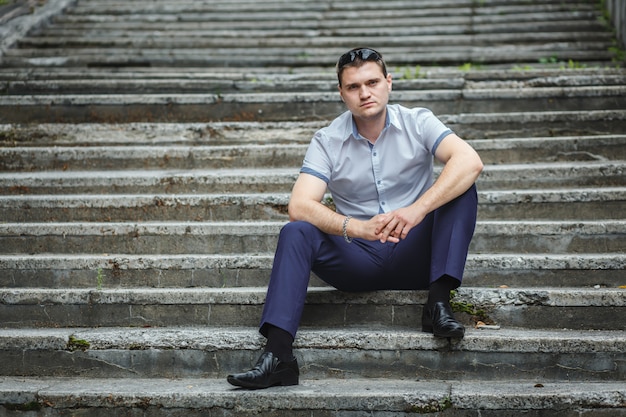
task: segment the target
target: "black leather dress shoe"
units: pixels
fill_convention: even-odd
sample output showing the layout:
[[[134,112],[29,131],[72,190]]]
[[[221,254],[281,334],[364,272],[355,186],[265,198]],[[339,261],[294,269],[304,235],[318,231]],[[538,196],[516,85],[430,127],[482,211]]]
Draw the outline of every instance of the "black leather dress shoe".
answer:
[[[422,321],[422,331],[432,333],[437,337],[456,338],[464,338],[465,327],[454,318],[451,308],[449,304],[442,302],[437,302],[432,306],[425,306],[423,310]]]
[[[261,389],[279,385],[283,386],[298,385],[299,381],[299,367],[296,359],[289,362],[282,362],[270,352],[264,352],[259,358],[254,368],[246,372],[236,374],[228,375],[227,380],[231,385],[251,389]]]

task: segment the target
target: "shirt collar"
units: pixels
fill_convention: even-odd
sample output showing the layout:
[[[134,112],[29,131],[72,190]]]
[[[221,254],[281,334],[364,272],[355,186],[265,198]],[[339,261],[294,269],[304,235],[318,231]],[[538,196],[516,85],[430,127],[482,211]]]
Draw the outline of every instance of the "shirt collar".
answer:
[[[383,130],[385,130],[390,126],[394,126],[397,130],[402,130],[401,125],[399,122],[397,112],[393,111],[393,107],[387,104],[387,108],[385,124]],[[344,135],[344,139],[348,139],[351,135],[352,136],[357,139],[364,139],[358,132],[356,124],[354,119],[348,110],[348,121]]]

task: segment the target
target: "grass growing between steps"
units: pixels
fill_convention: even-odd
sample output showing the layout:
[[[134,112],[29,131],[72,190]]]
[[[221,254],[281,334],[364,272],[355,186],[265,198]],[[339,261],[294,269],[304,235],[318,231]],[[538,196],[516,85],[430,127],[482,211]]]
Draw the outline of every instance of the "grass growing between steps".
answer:
[[[476,308],[473,304],[466,302],[453,300],[459,294],[455,291],[451,291],[451,299],[450,304],[454,312],[463,313],[468,314],[474,323],[482,322],[486,324],[496,324],[487,314],[485,310]]]
[[[437,413],[442,412],[452,407],[452,402],[450,397],[446,397],[442,400],[438,401],[434,401],[430,403],[423,405],[411,405],[406,408],[404,412],[411,413],[424,414]]]
[[[73,352],[78,350],[85,351],[90,348],[90,344],[88,341],[81,339],[76,338],[74,335],[70,335],[69,338],[67,345],[67,350]]]
[[[96,284],[96,288],[99,292],[100,291],[103,289],[104,278],[104,274],[102,268],[98,268],[97,271]]]

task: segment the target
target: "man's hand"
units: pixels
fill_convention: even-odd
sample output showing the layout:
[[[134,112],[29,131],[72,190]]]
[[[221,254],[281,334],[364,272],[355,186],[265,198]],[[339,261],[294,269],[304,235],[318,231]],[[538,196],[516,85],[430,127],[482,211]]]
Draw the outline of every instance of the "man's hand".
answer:
[[[382,243],[389,242],[397,243],[408,235],[409,231],[423,220],[426,214],[421,214],[417,207],[411,206],[399,209],[391,212],[375,216],[372,220],[375,220],[376,226],[374,232],[377,237]]]

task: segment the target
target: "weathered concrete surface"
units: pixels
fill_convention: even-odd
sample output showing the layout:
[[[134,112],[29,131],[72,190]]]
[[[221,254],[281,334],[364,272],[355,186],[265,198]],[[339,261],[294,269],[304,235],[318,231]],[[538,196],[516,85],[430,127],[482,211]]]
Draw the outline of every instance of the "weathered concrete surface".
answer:
[[[321,329],[302,327],[295,342],[296,352],[304,378],[374,378],[465,379],[506,381],[515,378],[554,381],[605,381],[618,380],[624,376],[624,340],[619,331],[522,329],[502,327],[498,330],[468,329],[465,339],[450,341],[420,332],[418,328],[393,329],[383,326],[366,328],[337,326]],[[203,326],[187,327],[109,328],[49,330],[39,329],[0,330],[0,340],[3,375],[79,376],[104,378],[167,377],[223,377],[245,363],[254,362],[264,343],[256,328]]]
[[[315,131],[323,126],[328,120],[321,121],[273,122],[158,123],[99,124],[93,123],[69,124],[0,124],[0,141],[4,147],[35,146],[117,146],[130,144],[160,146],[230,146],[279,144],[284,145],[307,145]],[[550,143],[560,143],[564,151],[577,146],[584,146],[580,139],[589,141],[598,140],[598,145],[593,152],[610,159],[624,159],[622,123],[626,123],[626,110],[595,110],[591,111],[557,111],[537,112],[440,114],[439,118],[465,139],[475,139],[471,143],[482,143],[481,154],[494,149],[520,148],[519,155],[512,152],[506,155],[506,161],[515,162],[537,160],[533,155],[522,152],[525,148],[542,142],[548,147],[540,160],[544,160],[551,150]]]
[[[0,399],[1,415],[250,416],[254,415],[346,417],[414,415],[421,412],[464,417],[624,415],[624,269],[626,264],[624,244],[625,72],[613,63],[612,35],[592,3],[555,0],[513,2],[461,0],[386,3],[382,13],[379,4],[358,2],[314,3],[274,0],[267,2],[202,2],[141,1],[132,3],[84,0],[23,38],[2,58],[0,147],[0,322]],[[479,151],[487,165],[480,183],[480,217],[462,288],[455,294],[454,305],[469,329],[462,342],[439,339],[418,331],[425,291],[341,294],[313,277],[302,329],[296,341],[303,377],[302,386],[256,393],[231,389],[222,378],[228,373],[250,367],[264,343],[256,328],[265,294],[277,232],[285,220],[287,194],[312,133],[344,109],[336,93],[333,58],[364,39],[384,52],[394,78],[393,101],[428,107]],[[479,318],[500,329],[473,328]],[[186,67],[189,63],[219,66]]]
[[[66,154],[46,158],[50,151],[46,149],[27,162],[9,150],[7,160],[13,169],[60,169],[54,172],[18,173],[0,173],[0,193],[5,194],[44,194],[53,195],[62,192],[70,194],[107,194],[113,191],[119,194],[130,194],[245,193],[290,192],[299,170],[294,161],[302,162],[303,156],[299,148],[296,155],[289,155],[288,149],[281,154],[265,154],[257,159],[251,155],[250,168],[236,168],[247,159],[246,151],[234,149],[230,150],[230,155],[222,157],[209,151],[209,155],[202,155],[202,151],[180,156],[188,161],[188,169],[176,168],[178,164],[183,165],[184,161],[176,159],[176,151],[163,150],[153,157],[147,149],[128,149],[127,155],[122,148],[107,149],[100,153],[98,148],[84,153],[84,149],[69,150]],[[626,186],[626,161],[563,161],[564,155],[559,162],[528,164],[505,164],[485,168],[476,185],[482,190],[547,188],[575,188],[595,186]],[[166,170],[159,168],[160,164],[174,166]],[[123,170],[127,164],[134,165],[136,169]],[[39,158],[53,166],[45,167],[46,163],[37,164]],[[105,171],[115,165],[119,167],[113,172]],[[440,168],[435,168],[435,176],[439,176]],[[118,160],[117,155],[126,156]],[[284,164],[293,166],[279,167]],[[143,152],[145,159],[140,158]],[[279,165],[278,169],[271,165]]]
[[[3,56],[13,47],[16,42],[24,37],[29,32],[40,27],[48,22],[52,17],[57,15],[70,6],[76,3],[76,0],[46,0],[41,7],[35,7],[31,14],[22,15],[3,23],[0,27],[0,63],[3,63]]]
[[[272,261],[272,254],[140,254],[142,255],[104,253],[94,254],[33,254],[0,255],[0,266],[4,272],[0,275],[1,284],[11,288],[37,287],[42,288],[95,288],[101,279],[103,288],[164,287],[220,287],[263,286],[267,284]],[[565,287],[570,286],[592,287],[598,285],[602,287],[615,287],[623,285],[624,266],[626,262],[624,252],[613,253],[555,254],[503,253],[469,254],[465,276],[469,285],[481,287],[506,285],[511,286]]]
[[[205,122],[222,120],[269,121],[328,120],[345,110],[336,92],[318,93],[310,92],[298,93],[195,94],[75,95],[32,95],[0,96],[0,123],[80,123],[89,122],[112,123],[150,122]],[[598,85],[579,87],[541,87],[529,89],[505,88],[395,91],[392,95],[393,102],[410,107],[428,106],[437,114],[444,113],[536,111],[548,111],[554,109],[556,103],[563,111],[606,109],[624,109],[626,105],[626,86],[606,86]]]
[[[271,253],[275,249],[280,229],[285,221],[265,222],[161,222],[22,223],[0,223],[0,253],[11,254],[29,252],[33,254],[47,253],[100,254],[105,247],[109,253],[124,253],[133,255],[158,253],[180,254],[245,253],[250,252]],[[471,253],[518,253],[522,252],[539,253],[619,253],[626,245],[626,220],[554,221],[514,221],[478,221],[471,245]]]
[[[243,288],[165,288],[65,289],[15,288],[0,290],[3,303],[0,307],[5,327],[41,327],[60,326],[69,327],[102,326],[162,326],[201,325],[219,326],[256,325],[265,299],[265,288],[242,287]],[[454,301],[463,309],[468,304],[471,312],[482,310],[486,319],[514,327],[538,328],[607,329],[626,330],[620,317],[626,312],[626,300],[623,288],[501,288],[493,290],[486,288],[469,287],[460,289]],[[349,294],[322,287],[313,287],[308,293],[302,325],[317,327],[363,325],[410,326],[417,321],[425,300],[422,291],[389,291]]]
[[[474,409],[481,407],[483,416],[503,416],[528,410],[537,410],[544,416],[576,416],[590,409],[598,410],[594,415],[619,417],[625,415],[624,400],[626,394],[622,385],[614,383],[542,383],[527,381],[496,384],[478,381],[450,382],[446,381],[374,380],[355,379],[305,380],[300,386],[274,388],[264,391],[249,391],[233,389],[220,380],[204,379],[138,379],[134,380],[106,379],[87,379],[83,381],[61,378],[47,378],[39,380],[14,378],[4,378],[0,381],[1,403],[5,404],[24,405],[30,403],[39,403],[46,415],[58,415],[66,411],[89,410],[90,415],[99,416],[130,408],[143,409],[142,416],[252,416],[260,412],[277,416],[359,416],[365,412],[370,416],[379,417],[441,412],[451,416],[476,416]]]
[[[287,220],[288,192],[278,193],[223,194],[162,194],[66,195],[52,196],[48,195],[0,196],[0,217],[7,222],[20,222],[135,221],[224,221],[230,219],[243,219],[249,221]],[[619,218],[626,200],[626,190],[622,187],[588,188],[496,190],[479,192],[479,220],[514,219],[538,220],[611,219]]]

